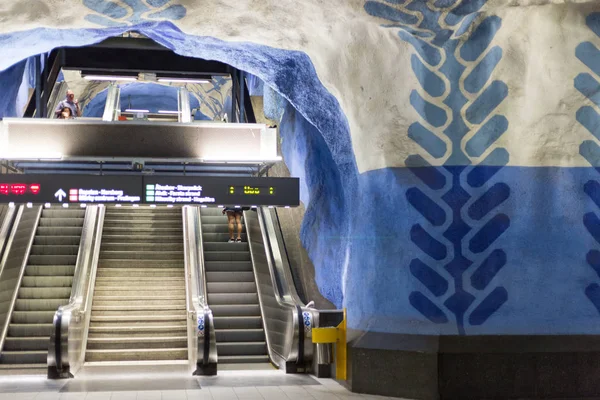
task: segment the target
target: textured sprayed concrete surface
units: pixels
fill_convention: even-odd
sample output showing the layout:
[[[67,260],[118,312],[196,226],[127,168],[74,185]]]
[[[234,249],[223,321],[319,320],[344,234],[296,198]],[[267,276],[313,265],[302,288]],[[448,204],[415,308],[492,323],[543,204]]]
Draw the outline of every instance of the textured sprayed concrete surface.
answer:
[[[290,174],[301,178],[301,198],[305,211],[299,238],[315,268],[315,280],[322,295],[339,307],[347,307],[349,328],[375,332],[426,334],[600,334],[600,5],[597,1],[525,0],[406,0],[204,1],[200,8],[193,0],[75,0],[66,8],[58,1],[17,0],[0,4],[0,116],[19,116],[32,81],[32,56],[62,46],[85,46],[133,29],[182,55],[222,61],[249,73],[255,95],[264,96],[264,115],[279,122],[282,152]],[[96,100],[89,98],[90,112],[101,103],[101,89]],[[202,112],[205,118],[219,116],[219,111]],[[170,105],[153,103],[148,91],[148,107]],[[221,109],[227,100],[226,89],[222,90]],[[153,88],[164,94],[171,89]]]

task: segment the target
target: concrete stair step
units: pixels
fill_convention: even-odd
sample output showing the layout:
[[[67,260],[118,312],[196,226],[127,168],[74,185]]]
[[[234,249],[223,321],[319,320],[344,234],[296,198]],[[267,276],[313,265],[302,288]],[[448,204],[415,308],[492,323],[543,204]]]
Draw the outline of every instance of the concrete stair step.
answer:
[[[75,245],[32,245],[30,255],[77,255],[79,250],[79,245],[77,244]]]
[[[68,303],[69,299],[46,299],[17,299],[14,310],[17,311],[56,311],[59,307]]]
[[[245,251],[234,252],[212,251],[204,251],[204,260],[207,261],[251,261],[250,253]]]
[[[252,272],[253,270],[251,261],[205,261],[205,268],[207,272]]]
[[[166,324],[162,325],[150,324],[138,324],[132,325],[116,324],[108,324],[102,325],[94,324],[89,327],[89,337],[99,338],[100,337],[110,337],[151,336],[159,336],[172,335],[183,336],[187,334],[187,325],[185,322],[178,324]]]
[[[141,309],[137,307],[133,307],[132,309],[123,309],[128,306],[125,304],[124,306],[118,309],[105,309],[108,307],[93,307],[93,316],[97,318],[102,317],[114,317],[118,318],[125,317],[133,317],[145,320],[150,320],[157,317],[170,317],[175,318],[183,316],[185,319],[186,308],[172,309]]]
[[[39,226],[36,231],[36,235],[43,236],[76,236],[81,237],[82,227],[57,227]]]
[[[34,239],[34,245],[59,246],[63,245],[70,246],[79,246],[80,242],[80,236],[44,236],[36,235]]]
[[[124,316],[112,316],[96,315],[96,313],[92,313],[91,320],[92,322],[105,323],[138,323],[147,324],[150,320],[154,323],[159,322],[167,322],[186,321],[186,314],[184,313],[179,314],[175,315],[156,315],[150,319],[147,315],[141,314],[136,314]]]
[[[250,355],[267,355],[266,342],[262,341],[258,342],[217,342],[217,354],[220,356],[224,356],[241,355],[245,356]]]
[[[48,349],[44,350],[30,351],[3,351],[0,358],[0,362],[3,364],[46,364],[47,362]]]
[[[43,324],[20,324],[10,323],[8,330],[8,337],[50,337],[52,333],[53,327],[53,323]]]
[[[40,219],[38,226],[41,227],[82,227],[84,222],[84,217],[74,218],[67,218],[59,217],[61,218],[52,217],[50,218],[42,216]]]
[[[16,324],[45,324],[52,323],[54,315],[56,310],[54,311],[13,311],[11,323]]]
[[[113,215],[121,213],[126,213],[129,215],[136,215],[140,214],[151,213],[154,215],[165,215],[170,214],[177,215],[181,215],[182,211],[182,206],[165,207],[163,206],[159,207],[155,207],[145,206],[124,208],[122,207],[111,206],[107,207],[106,214],[109,215]]]
[[[256,285],[254,282],[207,282],[208,294],[227,293],[257,293]]]
[[[105,350],[112,349],[125,349],[129,350],[134,349],[142,349],[175,348],[187,348],[187,335],[182,336],[160,336],[146,337],[142,336],[117,338],[113,337],[98,337],[88,338],[87,347],[88,350],[101,349]]]
[[[25,271],[24,276],[73,276],[75,271],[75,265],[27,265]]]
[[[98,263],[98,268],[167,268],[184,268],[184,260],[178,260],[174,261],[168,260],[145,260],[123,259],[109,259],[111,260],[100,259]]]
[[[77,255],[30,255],[28,261],[28,265],[76,265]]]
[[[136,349],[132,350],[124,349],[116,349],[102,350],[98,349],[86,351],[85,360],[90,362],[99,361],[135,361],[158,360],[187,360],[188,354],[187,346],[183,348],[147,349]]]
[[[217,316],[213,314],[214,320],[215,329],[263,329],[261,316]]]
[[[143,288],[134,288],[136,287],[130,289],[110,287],[100,287],[96,288],[94,292],[94,296],[103,296],[101,297],[111,296],[115,297],[120,296],[133,296],[144,295],[148,296],[154,293],[160,293],[163,288],[159,286],[148,286]],[[182,288],[168,290],[170,295],[177,295],[185,297],[185,290],[186,289]]]
[[[113,251],[101,250],[100,257],[103,261],[115,259],[118,260],[130,259],[143,260],[167,260],[171,261],[176,260],[184,260],[184,255],[183,251]]]
[[[203,247],[205,252],[208,251],[231,252],[235,252],[242,251],[247,252],[249,251],[249,247],[248,243],[243,242],[237,243],[229,243],[224,241],[222,242],[204,242]]]
[[[260,308],[258,304],[236,304],[232,305],[211,305],[210,308],[212,311],[214,316],[222,317],[239,316],[260,316]]]
[[[173,277],[157,277],[152,276],[148,277],[135,277],[135,279],[123,279],[123,277],[98,277],[96,280],[96,288],[105,287],[119,288],[135,286],[151,286],[155,287],[158,286],[171,289],[185,288],[185,281],[183,276]]]
[[[184,312],[186,311],[185,302],[183,306],[181,304],[157,305],[150,305],[145,303],[134,305],[129,302],[125,303],[121,302],[118,304],[107,305],[103,304],[98,305],[95,301],[92,308],[93,311],[151,311],[169,311]]]
[[[217,343],[222,342],[266,342],[264,329],[215,329]]]
[[[0,364],[0,374],[5,375],[5,374],[16,375],[44,375],[47,371],[47,363],[40,363],[38,364]]]
[[[185,301],[185,294],[166,294],[154,295],[150,293],[143,295],[99,295],[96,293],[94,293],[93,302],[100,301],[123,301],[121,302],[146,301],[144,300],[153,301],[151,300],[167,302],[174,301]]]
[[[98,298],[94,298],[93,302],[93,306],[104,307],[109,307],[113,306],[120,307],[125,305],[135,307],[141,306],[154,307],[177,307],[180,309],[185,309],[186,300],[185,297],[180,297],[182,298],[165,300],[161,299],[155,299],[127,300],[125,304],[122,299],[116,298],[112,298],[109,300],[99,300]]]
[[[3,350],[6,351],[27,351],[48,350],[49,344],[50,336],[45,337],[6,337]]]
[[[71,287],[21,287],[18,292],[18,299],[39,299],[41,298],[56,299],[62,298],[63,299],[69,299],[71,294]]]
[[[22,288],[43,287],[72,287],[73,277],[71,276],[24,276],[22,280]]]
[[[258,304],[258,297],[257,293],[216,293],[212,294],[208,294],[208,303],[211,307],[215,305],[223,305],[246,304]]]
[[[156,277],[163,278],[174,278],[185,277],[185,271],[183,267],[173,268],[114,268],[102,267],[97,270],[97,279],[102,278],[122,278],[124,277],[137,279],[141,277],[156,278]]]

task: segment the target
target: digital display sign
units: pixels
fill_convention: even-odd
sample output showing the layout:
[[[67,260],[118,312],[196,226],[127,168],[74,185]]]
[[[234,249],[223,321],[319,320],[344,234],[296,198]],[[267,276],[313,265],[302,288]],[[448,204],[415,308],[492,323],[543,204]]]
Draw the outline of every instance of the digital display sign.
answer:
[[[201,177],[125,176],[55,175],[19,174],[0,174],[0,203],[81,203],[166,204],[229,205],[250,206],[254,205],[299,206],[299,178],[220,177]]]
[[[299,180],[295,178],[272,178],[238,177],[163,177],[145,176],[145,203],[190,204],[238,205],[242,206],[263,205],[286,206],[299,206]]]

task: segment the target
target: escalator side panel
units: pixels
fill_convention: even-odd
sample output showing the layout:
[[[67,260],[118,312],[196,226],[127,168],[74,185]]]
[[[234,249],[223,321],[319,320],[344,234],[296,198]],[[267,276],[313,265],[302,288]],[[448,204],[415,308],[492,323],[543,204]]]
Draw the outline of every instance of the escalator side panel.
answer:
[[[25,267],[27,263],[42,210],[42,206],[37,206],[30,208],[26,208],[21,206],[19,210],[0,265],[0,325],[2,329],[0,338],[1,360],[4,352],[4,344],[13,309],[15,305],[17,294],[21,284]]]

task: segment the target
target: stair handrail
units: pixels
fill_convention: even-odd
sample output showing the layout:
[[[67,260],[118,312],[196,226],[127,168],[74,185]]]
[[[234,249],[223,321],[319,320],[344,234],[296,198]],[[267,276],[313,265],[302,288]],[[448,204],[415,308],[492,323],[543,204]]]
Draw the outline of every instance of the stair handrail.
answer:
[[[196,206],[184,206],[182,210],[184,241],[184,251],[186,286],[187,330],[188,334],[188,359],[190,371],[195,375],[215,375],[217,371],[217,361],[216,338],[213,315],[208,305],[207,296],[207,288],[204,261],[200,208]]]
[[[101,244],[105,210],[104,205],[92,205],[86,207],[84,220],[69,303],[59,307],[54,316],[53,323],[53,328],[49,344],[47,361],[48,367],[48,378],[52,379],[65,378],[72,378],[76,372],[80,369],[84,362],[91,311],[91,304]]]

